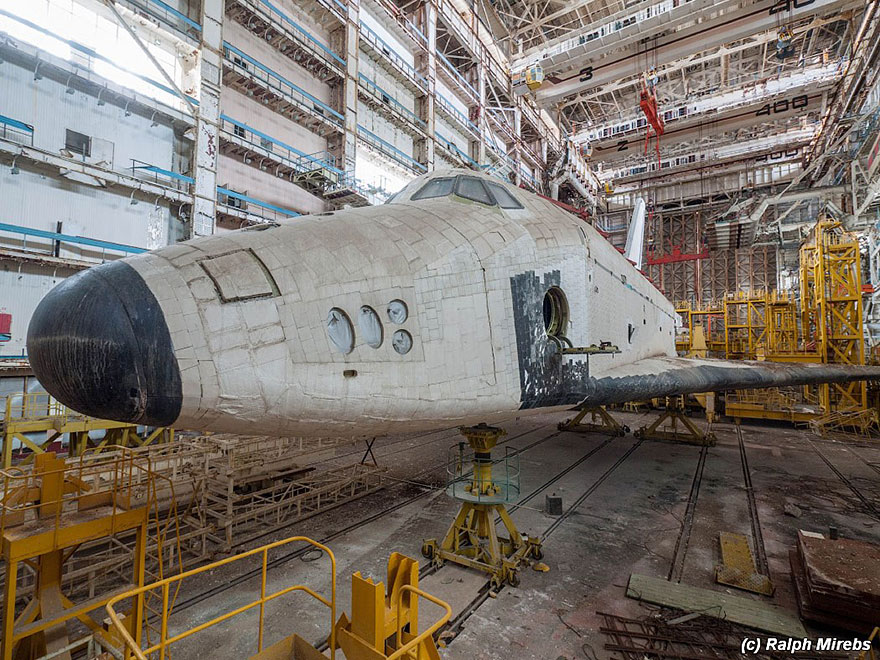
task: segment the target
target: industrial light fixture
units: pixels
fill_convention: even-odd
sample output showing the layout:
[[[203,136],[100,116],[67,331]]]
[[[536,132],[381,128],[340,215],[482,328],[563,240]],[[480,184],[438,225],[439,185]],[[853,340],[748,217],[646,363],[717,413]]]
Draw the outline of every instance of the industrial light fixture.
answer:
[[[71,81],[73,76],[71,75],[68,79],[66,86],[65,93],[71,95],[75,93],[75,91],[71,85]]]
[[[134,196],[134,191],[132,191],[130,198],[130,205],[134,206],[138,204],[140,202]]]
[[[17,157],[13,159],[13,160],[10,172],[13,175],[18,175],[20,172],[19,168],[16,165],[16,161]]]
[[[42,79],[43,77],[41,73],[40,74],[39,69],[41,62],[38,60],[35,67],[34,74],[34,81],[37,81]]]
[[[127,102],[124,108],[124,116],[127,117],[131,116],[132,113],[129,110],[129,103],[131,102]]]
[[[152,115],[151,116],[151,127],[155,127],[159,125],[157,121],[155,121],[156,111],[153,111]]]
[[[105,89],[101,89],[99,92],[97,99],[97,103],[98,107],[106,105],[106,103],[101,97],[104,90]]]

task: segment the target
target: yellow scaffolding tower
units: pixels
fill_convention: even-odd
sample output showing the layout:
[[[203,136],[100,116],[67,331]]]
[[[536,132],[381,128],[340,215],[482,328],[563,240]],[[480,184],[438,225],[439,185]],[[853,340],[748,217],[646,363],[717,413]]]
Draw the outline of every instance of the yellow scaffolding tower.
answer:
[[[766,338],[766,317],[767,293],[759,290],[749,292],[739,292],[727,296],[724,301],[724,315],[726,356],[730,359],[756,359],[758,354],[758,347],[764,345]]]
[[[801,294],[802,326],[806,342],[814,343],[823,363],[864,365],[864,344],[861,289],[860,245],[856,237],[844,231],[841,222],[820,219],[801,249]],[[867,408],[867,391],[865,382],[821,385],[819,389],[819,401],[825,411],[859,411]]]

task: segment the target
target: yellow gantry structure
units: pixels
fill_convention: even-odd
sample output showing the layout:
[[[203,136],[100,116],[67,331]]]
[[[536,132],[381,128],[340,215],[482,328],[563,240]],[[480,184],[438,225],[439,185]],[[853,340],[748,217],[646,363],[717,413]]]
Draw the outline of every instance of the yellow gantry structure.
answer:
[[[822,363],[864,365],[864,334],[862,308],[860,246],[856,237],[844,231],[841,222],[820,220],[800,250],[802,331],[806,342],[815,346]],[[819,389],[819,402],[826,411],[838,410],[857,411],[867,407],[867,391],[865,382],[821,385]]]
[[[789,291],[754,291],[732,293],[721,302],[696,306],[686,301],[676,303],[676,309],[686,329],[677,339],[677,349],[684,354],[692,353],[696,327],[702,326],[709,354],[730,359],[753,359],[786,362],[812,362],[861,365],[865,363],[862,304],[860,249],[857,237],[846,232],[840,222],[820,219],[800,249],[800,300]],[[767,390],[736,393],[727,397],[727,413],[735,417],[754,417],[806,422],[840,413],[855,421],[855,414],[867,410],[867,389],[864,381],[844,384],[831,384],[795,391]]]
[[[5,415],[0,425],[2,444],[2,466],[5,470],[13,465],[13,445],[16,440],[35,455],[44,453],[49,445],[67,433],[70,437],[69,456],[81,456],[88,449],[100,450],[110,446],[144,446],[157,442],[169,442],[174,440],[174,430],[167,428],[158,428],[139,434],[137,426],[129,423],[93,418],[77,413],[43,392],[7,396],[5,404]],[[89,447],[89,432],[104,430],[104,436],[93,449]],[[27,434],[45,433],[44,442],[35,442]]]
[[[760,347],[765,345],[767,328],[766,316],[767,304],[767,293],[763,291],[752,291],[750,292],[739,292],[729,295],[723,300],[726,354],[729,359],[757,359]]]

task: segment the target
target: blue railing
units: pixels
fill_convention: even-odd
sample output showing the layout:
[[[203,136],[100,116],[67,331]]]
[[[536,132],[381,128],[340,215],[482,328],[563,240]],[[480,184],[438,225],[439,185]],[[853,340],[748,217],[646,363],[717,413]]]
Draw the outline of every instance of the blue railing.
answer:
[[[424,88],[428,85],[426,78],[417,72],[415,68],[400,56],[395,49],[386,42],[364,22],[360,20],[361,38],[367,37],[366,41],[372,43],[375,48],[381,52],[403,70],[407,75]]]
[[[274,205],[270,203],[218,186],[216,191],[220,194],[247,202],[263,208],[269,209],[290,217],[297,217],[301,214],[295,211]],[[147,164],[133,165],[132,169],[148,172],[188,183],[193,185],[194,181],[192,177]]]
[[[116,69],[134,77],[178,98],[176,93],[173,89],[139,73],[133,72],[118,65],[117,61],[102,55],[90,48],[75,41],[65,39],[39,25],[1,9],[0,15],[4,16],[69,46],[85,55],[89,58],[104,62],[112,66]],[[198,106],[198,101],[190,96],[185,97],[193,104]],[[91,66],[87,66],[89,70],[94,72]]]
[[[457,145],[450,140],[444,137],[435,131],[435,137],[441,141],[448,149],[456,154],[461,158],[476,168],[479,168],[479,164],[467,154],[460,149]]]
[[[313,110],[323,113],[328,113],[339,121],[333,122],[341,125],[343,121],[343,115],[333,109],[312,95],[263,64],[256,60],[239,49],[224,41],[224,54],[228,59],[232,60],[228,53],[232,53],[244,61],[266,74],[267,78],[265,82],[271,87],[275,87],[269,78],[273,78],[290,89],[292,93],[300,96],[313,104]],[[280,87],[276,87],[281,92],[290,94]],[[233,65],[238,67],[242,66],[233,61]],[[241,67],[247,71],[247,67]]]
[[[383,101],[387,98],[388,102],[393,105],[396,111],[406,116],[412,122],[423,128],[426,126],[425,122],[416,115],[415,113],[404,106],[389,93],[378,85],[372,80],[363,74],[359,73],[359,78],[381,96]]]
[[[112,250],[132,254],[139,254],[147,251],[146,249],[133,246],[60,233],[5,223],[0,223],[0,231],[19,234],[25,237],[29,236],[47,239],[64,243],[68,243],[88,246],[98,248],[102,250]]]
[[[295,21],[268,0],[255,0],[264,5],[272,12],[280,17],[283,22],[288,24],[295,30],[302,35],[302,37],[314,44],[328,56],[339,64],[344,66],[346,62],[329,47],[314,37],[310,32]]]
[[[217,189],[218,193],[236,199],[264,208],[272,210],[289,217],[297,217],[301,214],[292,210],[277,206],[255,198],[218,186]]]
[[[200,24],[185,15],[172,7],[161,0],[147,0],[148,3],[153,4],[159,7],[164,11],[173,16],[182,22],[200,32],[201,32],[202,28]]]
[[[33,145],[34,131],[33,126],[12,118],[0,115],[0,138],[8,140],[13,140],[13,138],[23,138],[32,146]],[[16,139],[16,143],[21,141]]]
[[[464,113],[459,110],[441,93],[437,92],[435,95],[435,101],[437,101],[439,106],[443,108],[448,113],[464,127],[471,132],[474,136],[479,137],[479,129]]]
[[[315,168],[308,165],[325,168],[341,176],[343,172],[328,161],[320,159],[297,149],[283,142],[244,123],[234,119],[224,114],[220,114],[221,123],[228,122],[259,138],[279,147],[288,152],[286,160],[293,161],[292,166],[299,171],[304,171]],[[238,136],[257,147],[265,148],[265,146]],[[277,153],[273,148],[272,153],[278,155],[280,159],[285,159],[285,155]]]
[[[366,140],[374,146],[388,155],[395,160],[409,167],[418,169],[424,172],[427,172],[427,167],[403,152],[393,145],[389,143],[367,129],[363,125],[357,124],[358,132],[364,136]]]
[[[443,54],[438,52],[437,57],[445,64],[448,71],[464,88],[472,93],[472,98],[479,100],[479,92],[458,72],[454,66]]]

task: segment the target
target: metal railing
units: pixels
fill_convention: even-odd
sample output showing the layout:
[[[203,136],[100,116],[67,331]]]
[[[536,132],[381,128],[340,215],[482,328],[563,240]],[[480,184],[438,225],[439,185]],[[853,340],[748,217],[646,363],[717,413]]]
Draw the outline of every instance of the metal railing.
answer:
[[[259,608],[256,653],[263,651],[265,606],[269,602],[295,591],[303,591],[330,609],[330,628],[329,643],[331,660],[335,657],[336,587],[336,560],[332,551],[326,546],[305,536],[294,536],[170,577],[116,596],[106,604],[106,609],[115,632],[123,639],[125,645],[122,656],[126,660],[135,657],[139,660],[146,660],[150,657],[157,657],[162,660],[169,656],[168,647],[193,635],[255,608]],[[260,597],[248,603],[169,637],[168,620],[173,613],[172,584],[178,589],[182,580],[253,556],[261,556],[261,575]],[[298,584],[267,593],[268,551],[296,542],[303,542],[326,553],[331,563],[331,595],[329,600],[308,586]],[[136,598],[143,599],[147,594],[161,590],[161,612],[159,640],[142,650],[143,639],[141,622],[136,622],[134,637],[130,632],[114,608],[121,600]]]
[[[236,0],[255,13],[265,13],[265,20],[283,26],[288,26],[295,31],[292,35],[296,40],[301,42],[307,48],[324,59],[334,60],[336,64],[328,61],[331,67],[337,68],[345,66],[345,60],[338,55],[328,46],[316,38],[305,28],[295,21],[287,14],[268,0]],[[261,4],[265,9],[256,6]]]
[[[395,113],[402,115],[407,122],[414,125],[421,130],[425,129],[426,123],[411,110],[398,101],[392,94],[381,87],[374,81],[362,73],[357,74],[367,89],[371,91],[373,96],[378,98],[382,102],[390,105]]]
[[[310,171],[319,168],[325,168],[341,176],[342,171],[335,166],[335,158],[325,151],[312,154],[308,154],[302,151],[227,115],[220,114],[220,129],[231,135],[233,140],[245,142],[254,147],[256,154],[261,151],[266,152],[267,157],[280,161],[299,172]]]
[[[446,490],[448,495],[456,499],[479,503],[505,503],[515,501],[520,495],[520,458],[518,450],[506,446],[504,458],[497,459],[478,458],[472,449],[468,448],[466,443],[462,442],[449,449],[446,469],[448,477]]]
[[[39,392],[13,394],[7,396],[6,401],[4,421],[8,422],[21,421],[56,420],[62,425],[72,415],[79,417],[83,416],[71,410],[47,393]]]
[[[227,42],[223,42],[223,55],[233,69],[255,79],[298,105],[303,107],[313,114],[318,114],[335,124],[341,126],[344,120],[343,115],[268,67]]]
[[[424,90],[428,88],[428,81],[424,76],[417,72],[414,66],[410,64],[398,54],[396,50],[386,42],[364,22],[360,20],[361,37],[365,43],[369,44],[375,51],[380,53],[386,58],[407,77]]]
[[[26,145],[33,146],[34,134],[34,130],[33,126],[12,118],[0,115],[0,139],[7,140]]]
[[[395,608],[397,625],[395,638],[397,649],[385,660],[397,660],[404,657],[411,658],[410,652],[417,648],[429,637],[439,630],[451,618],[452,609],[449,604],[412,585],[403,585],[399,590]],[[412,593],[427,600],[443,609],[445,614],[427,629],[418,634],[411,640],[402,646],[400,646],[404,624],[401,614],[401,610],[404,594]],[[417,657],[422,657],[417,651]]]

